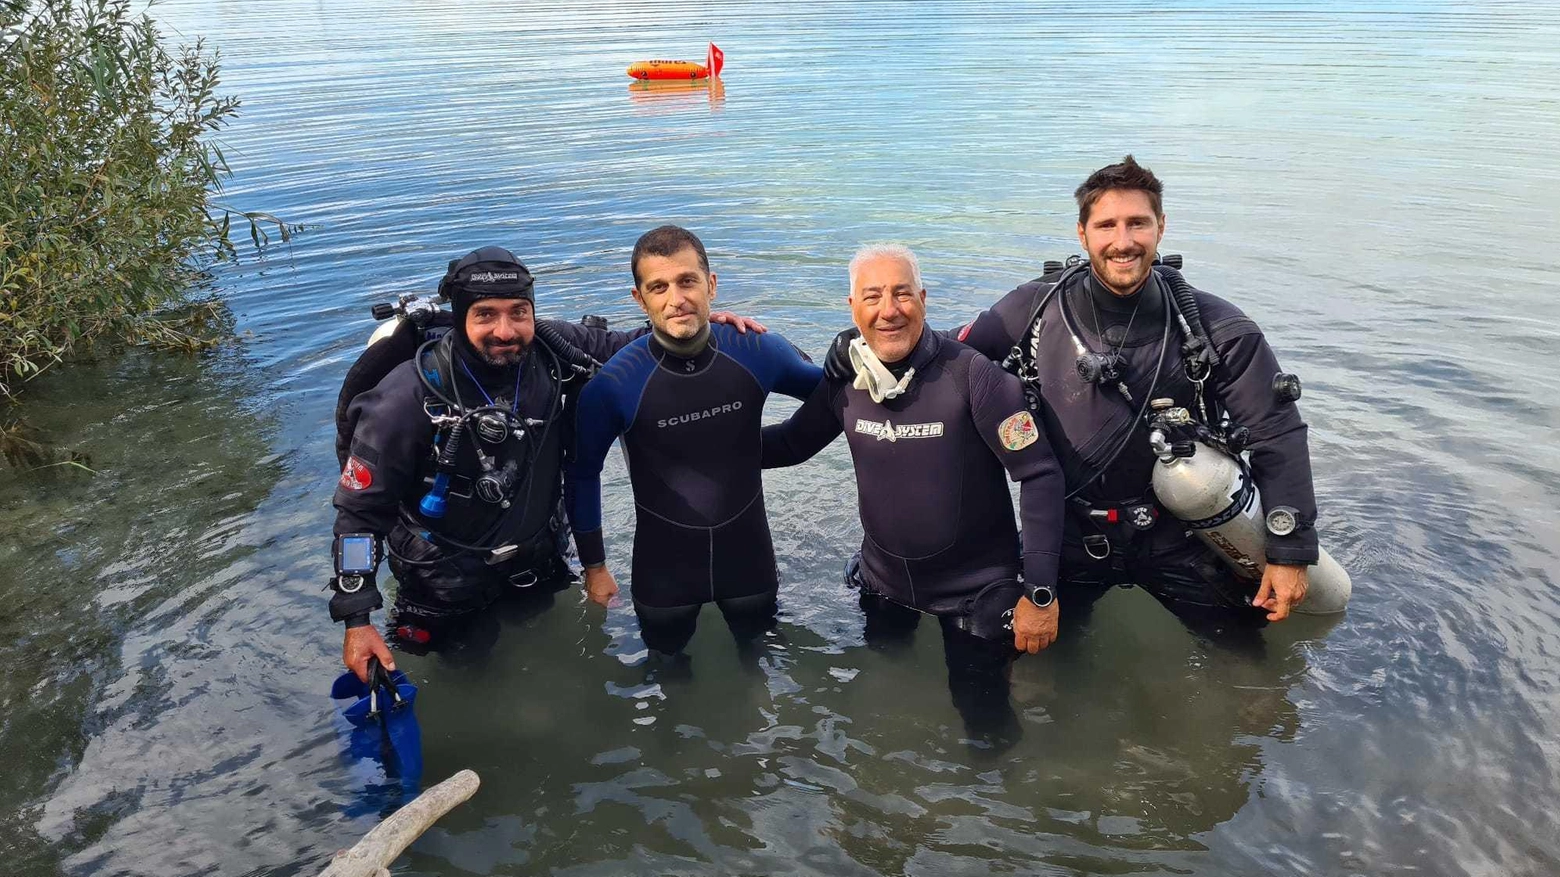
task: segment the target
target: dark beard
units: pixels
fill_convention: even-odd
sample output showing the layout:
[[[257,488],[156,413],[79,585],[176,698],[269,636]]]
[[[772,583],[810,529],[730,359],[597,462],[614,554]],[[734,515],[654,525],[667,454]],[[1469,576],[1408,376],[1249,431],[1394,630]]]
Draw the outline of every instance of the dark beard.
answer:
[[[477,353],[480,359],[487,365],[494,368],[503,369],[510,368],[520,363],[528,352],[528,345],[519,345],[517,350],[511,352],[495,353],[489,350],[488,346],[484,345]]]

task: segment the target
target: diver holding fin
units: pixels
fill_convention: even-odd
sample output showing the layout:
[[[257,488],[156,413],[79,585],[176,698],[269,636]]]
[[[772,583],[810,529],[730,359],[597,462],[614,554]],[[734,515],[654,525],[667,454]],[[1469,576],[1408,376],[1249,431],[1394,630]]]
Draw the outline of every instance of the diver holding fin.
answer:
[[[587,377],[590,359],[603,360],[634,336],[559,322],[537,322],[532,275],[512,253],[499,247],[483,247],[451,263],[440,285],[440,296],[452,302],[451,326],[415,339],[416,351],[367,389],[344,386],[338,442],[347,452],[334,497],[336,509],[332,619],[347,624],[344,663],[361,677],[370,655],[394,667],[383,640],[369,622],[369,613],[383,604],[374,580],[379,560],[387,556],[398,583],[395,630],[408,643],[425,644],[452,621],[468,617],[513,587],[559,590],[572,574],[563,557],[565,531],[559,510],[561,466],[570,441],[565,404]],[[371,346],[364,359],[404,356],[380,345],[407,345],[406,337],[393,337]],[[396,333],[410,332],[408,320]]]
[[[387,558],[398,583],[394,630],[405,646],[425,646],[509,592],[552,594],[576,580],[566,558],[568,531],[562,511],[562,468],[573,447],[573,401],[598,366],[649,329],[614,333],[603,326],[536,319],[533,277],[523,263],[503,247],[484,247],[451,262],[439,286],[440,298],[452,303],[450,315],[431,307],[408,312],[392,334],[372,344],[350,371],[337,408],[337,445],[343,469],[336,487],[331,616],[346,625],[342,662],[362,680],[371,656],[395,669],[384,639],[370,623],[370,613],[383,605],[375,578],[380,561]],[[762,330],[731,314],[719,314],[718,319]]]

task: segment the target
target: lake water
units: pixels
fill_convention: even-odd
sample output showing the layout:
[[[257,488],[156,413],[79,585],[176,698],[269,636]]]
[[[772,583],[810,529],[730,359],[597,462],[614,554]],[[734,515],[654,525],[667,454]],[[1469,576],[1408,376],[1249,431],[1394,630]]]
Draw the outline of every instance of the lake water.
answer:
[[[1190,280],[1236,301],[1263,325],[1286,366],[1303,376],[1325,544],[1354,573],[1355,601],[1342,621],[1299,620],[1269,630],[1262,655],[1232,654],[1194,638],[1140,591],[1112,591],[1085,632],[1014,668],[1024,739],[999,756],[970,749],[946,693],[939,638],[928,624],[908,654],[871,652],[837,569],[861,536],[842,442],[808,466],[766,476],[783,582],[782,633],[757,660],[741,661],[717,617],[705,616],[686,677],[647,674],[631,610],[586,607],[573,593],[499,613],[496,646],[399,662],[418,684],[429,781],[474,767],[483,789],[400,860],[402,874],[1550,874],[1560,871],[1560,611],[1554,569],[1560,549],[1559,172],[1560,15],[1530,3],[1041,3],[569,3],[170,0],[154,10],[169,31],[219,47],[243,117],[222,136],[236,173],[225,200],[309,226],[291,245],[218,274],[242,339],[200,362],[135,355],[60,371],[28,389],[30,418],[50,436],[88,453],[97,477],[61,472],[0,483],[0,870],[17,874],[310,874],[375,822],[369,775],[341,764],[326,689],[339,667],[340,629],[325,616],[335,390],[373,326],[367,306],[402,291],[431,290],[446,261],[484,243],[510,246],[534,268],[544,315],[633,321],[627,255],[638,233],[667,220],[693,227],[708,245],[724,302],[817,353],[846,321],[844,263],[860,241],[897,238],[920,250],[935,326],[952,327],[1074,247],[1071,190],[1089,171],[1132,151],[1166,180],[1167,251],[1185,253]],[[701,57],[710,38],[727,52],[724,90],[632,91],[622,68],[640,57]],[[607,474],[611,555],[625,570],[633,510],[619,464]]]

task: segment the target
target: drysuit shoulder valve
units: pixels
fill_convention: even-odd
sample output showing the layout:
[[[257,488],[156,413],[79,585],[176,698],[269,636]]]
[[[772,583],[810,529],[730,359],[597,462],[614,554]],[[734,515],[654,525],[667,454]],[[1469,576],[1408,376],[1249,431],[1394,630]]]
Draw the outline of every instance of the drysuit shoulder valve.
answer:
[[[1272,386],[1275,399],[1280,403],[1286,403],[1298,401],[1302,395],[1302,385],[1299,377],[1295,374],[1281,372],[1274,375]]]

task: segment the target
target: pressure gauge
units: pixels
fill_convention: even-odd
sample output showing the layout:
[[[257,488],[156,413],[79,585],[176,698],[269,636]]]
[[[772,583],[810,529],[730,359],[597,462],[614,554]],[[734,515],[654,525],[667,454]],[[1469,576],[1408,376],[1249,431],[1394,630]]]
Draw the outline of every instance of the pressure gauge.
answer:
[[[1299,525],[1298,511],[1292,507],[1280,506],[1270,510],[1266,516],[1266,526],[1270,533],[1276,536],[1286,536],[1294,532]]]

